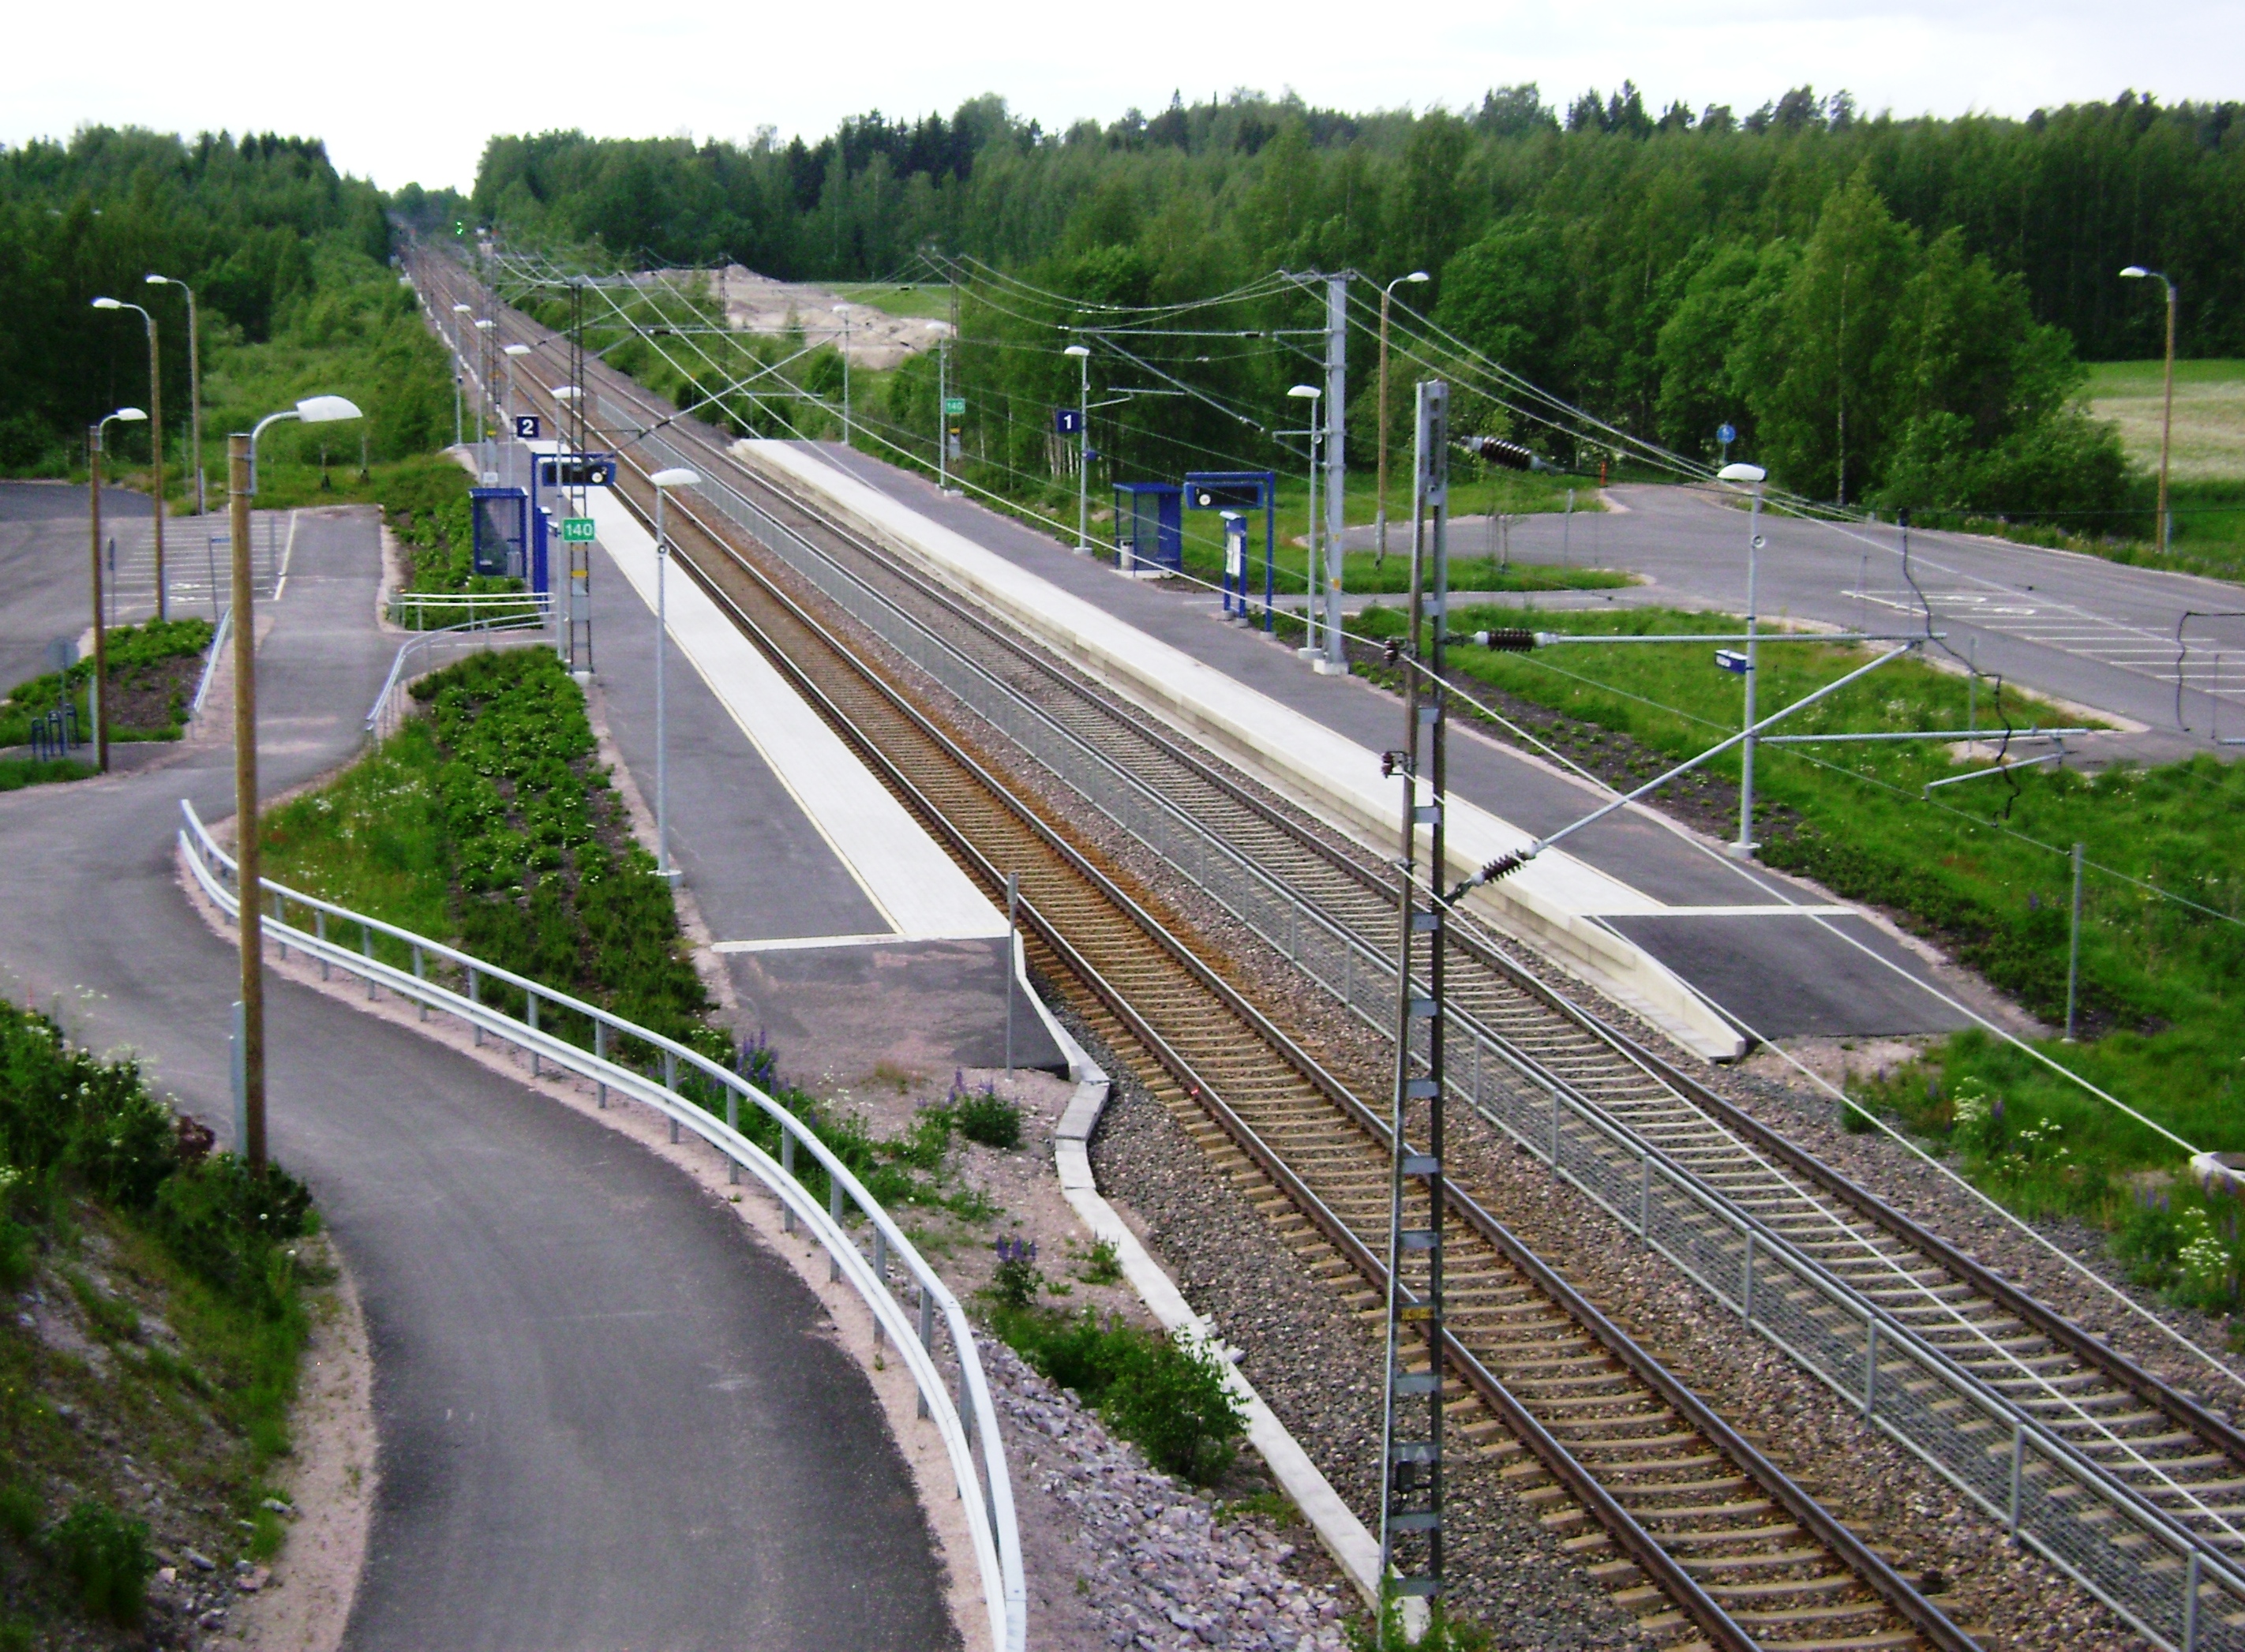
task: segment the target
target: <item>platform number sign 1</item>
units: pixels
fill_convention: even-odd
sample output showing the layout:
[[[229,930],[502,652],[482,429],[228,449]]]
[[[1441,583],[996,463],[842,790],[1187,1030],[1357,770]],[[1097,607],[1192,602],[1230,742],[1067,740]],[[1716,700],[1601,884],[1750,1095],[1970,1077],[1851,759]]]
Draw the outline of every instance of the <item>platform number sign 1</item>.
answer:
[[[1083,428],[1082,415],[1080,410],[1073,408],[1059,408],[1055,410],[1055,428],[1057,434],[1064,436],[1080,435]]]
[[[536,415],[516,415],[513,420],[514,435],[517,440],[532,441],[539,439],[541,432],[541,418]]]
[[[595,525],[593,518],[583,517],[563,518],[560,524],[561,538],[564,543],[591,543],[595,538]]]

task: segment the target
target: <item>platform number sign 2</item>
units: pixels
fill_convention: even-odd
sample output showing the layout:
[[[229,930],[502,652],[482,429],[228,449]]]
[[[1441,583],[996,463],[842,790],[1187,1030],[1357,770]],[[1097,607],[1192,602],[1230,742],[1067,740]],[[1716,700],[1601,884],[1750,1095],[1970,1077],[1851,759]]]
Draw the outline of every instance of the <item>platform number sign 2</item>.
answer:
[[[517,440],[532,441],[539,439],[541,432],[541,418],[536,415],[517,415],[513,420],[514,435]]]

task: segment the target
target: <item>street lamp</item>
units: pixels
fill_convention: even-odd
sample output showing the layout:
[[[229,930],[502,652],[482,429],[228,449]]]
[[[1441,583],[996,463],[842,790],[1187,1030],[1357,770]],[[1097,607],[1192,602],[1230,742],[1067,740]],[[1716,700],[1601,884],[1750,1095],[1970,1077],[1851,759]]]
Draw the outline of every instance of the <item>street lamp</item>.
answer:
[[[511,434],[515,416],[516,398],[514,363],[517,359],[532,354],[532,347],[520,343],[511,343],[503,347],[503,353],[506,359],[506,405],[505,415]]]
[[[1415,270],[1388,283],[1381,289],[1378,403],[1379,426],[1376,523],[1376,565],[1383,567],[1387,549],[1387,489],[1388,430],[1388,363],[1389,306],[1395,286],[1406,283],[1422,284],[1431,280],[1428,271]]]
[[[2162,282],[2166,296],[2166,333],[2162,438],[2158,501],[2160,551],[2164,553],[2171,548],[2171,524],[2169,472],[2174,368],[2177,311],[2177,288],[2166,274],[2133,264],[2119,272],[2122,279],[2157,279]]]
[[[92,566],[92,602],[93,613],[94,661],[92,707],[98,769],[106,773],[109,765],[108,712],[105,693],[106,633],[101,551],[100,495],[100,457],[103,449],[103,433],[109,422],[145,422],[147,413],[135,407],[123,407],[88,428]]]
[[[236,432],[229,439],[232,613],[235,678],[234,718],[237,885],[241,989],[238,1039],[241,1140],[234,1145],[255,1173],[261,1174],[267,1160],[261,950],[261,853],[258,817],[254,662],[255,633],[250,534],[252,501],[256,491],[256,445],[264,430],[275,422],[328,423],[361,417],[359,407],[341,396],[314,396],[262,418],[248,434]]]
[[[668,850],[667,809],[667,594],[666,572],[668,556],[665,517],[668,493],[672,488],[698,486],[702,477],[691,469],[675,467],[655,472],[650,478],[656,490],[657,626],[655,687],[657,733],[656,791],[656,818],[658,845],[658,876],[675,882],[679,874],[671,867]]]
[[[155,610],[158,621],[168,617],[164,538],[165,496],[161,432],[160,372],[158,325],[153,315],[141,306],[104,296],[92,300],[94,308],[111,311],[131,310],[143,316],[149,351],[152,460],[153,467]]]
[[[1726,465],[1716,474],[1719,481],[1752,487],[1746,623],[1745,708],[1740,836],[1732,850],[1740,858],[1750,857],[1756,847],[1753,833],[1753,772],[1756,711],[1758,552],[1764,543],[1758,529],[1767,471],[1760,467],[1743,462]]]
[[[1091,353],[1088,347],[1079,344],[1067,346],[1062,354],[1078,359],[1080,372],[1079,442],[1079,554],[1089,555],[1088,525],[1088,470],[1090,453],[1089,443],[1089,362]]]
[[[842,355],[843,378],[843,419],[845,446],[852,445],[851,425],[850,332],[851,328],[850,305],[838,304],[832,308],[832,312],[841,318],[844,337]]]
[[[1319,535],[1318,484],[1323,428],[1318,414],[1324,390],[1313,385],[1298,384],[1288,389],[1287,396],[1309,403],[1309,428],[1306,433],[1310,439],[1309,504],[1306,559],[1306,620],[1307,626],[1304,647],[1298,651],[1302,658],[1314,661],[1322,655],[1318,642],[1318,605]],[[1337,624],[1337,615],[1328,615],[1328,624]]]
[[[198,314],[194,289],[185,281],[153,273],[145,277],[147,286],[175,285],[185,294],[188,331],[191,413],[191,462],[194,469],[198,516],[207,514],[206,486],[200,451],[200,365]]]

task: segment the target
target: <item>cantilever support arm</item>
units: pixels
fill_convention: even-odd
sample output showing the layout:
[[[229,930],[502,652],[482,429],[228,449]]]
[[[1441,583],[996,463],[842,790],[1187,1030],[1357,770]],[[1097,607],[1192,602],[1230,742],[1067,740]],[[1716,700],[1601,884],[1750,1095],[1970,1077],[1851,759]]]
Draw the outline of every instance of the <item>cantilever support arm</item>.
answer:
[[[1913,650],[1915,643],[1887,653],[1668,770],[1663,774],[1523,849],[1502,856],[1451,889],[1444,898],[1452,904],[1472,889],[1509,875],[1557,843],[1708,762],[1714,757]]]

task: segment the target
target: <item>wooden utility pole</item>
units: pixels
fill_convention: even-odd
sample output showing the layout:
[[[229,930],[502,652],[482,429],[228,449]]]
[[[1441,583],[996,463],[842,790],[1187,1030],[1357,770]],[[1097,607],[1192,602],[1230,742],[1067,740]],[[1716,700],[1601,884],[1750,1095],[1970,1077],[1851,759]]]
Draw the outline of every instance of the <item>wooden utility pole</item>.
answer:
[[[261,857],[257,808],[258,789],[254,665],[255,629],[251,550],[251,437],[238,432],[228,438],[234,696],[237,893],[242,1024],[239,1060],[242,1094],[243,1140],[236,1144],[254,1172],[262,1173],[267,1161],[261,940]]]
[[[88,429],[88,450],[90,491],[92,594],[93,618],[94,654],[92,707],[98,768],[105,774],[109,767],[109,708],[105,691],[106,636],[100,503],[102,429],[98,423]]]

